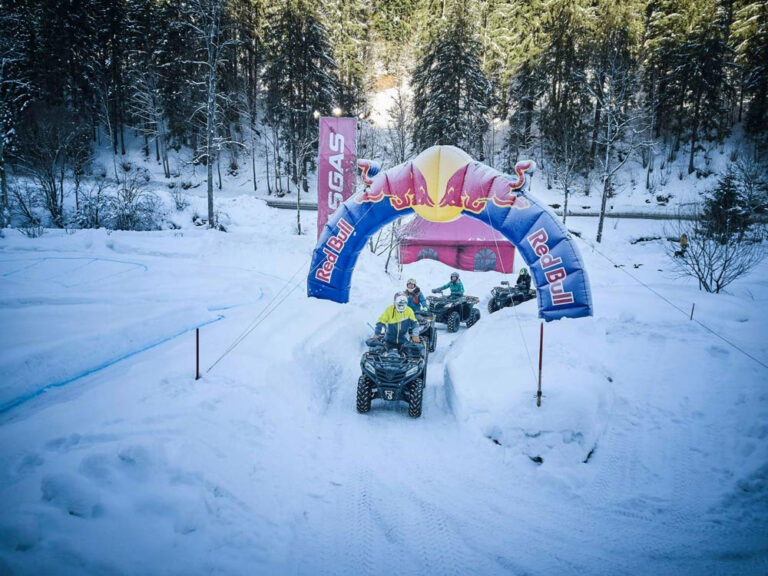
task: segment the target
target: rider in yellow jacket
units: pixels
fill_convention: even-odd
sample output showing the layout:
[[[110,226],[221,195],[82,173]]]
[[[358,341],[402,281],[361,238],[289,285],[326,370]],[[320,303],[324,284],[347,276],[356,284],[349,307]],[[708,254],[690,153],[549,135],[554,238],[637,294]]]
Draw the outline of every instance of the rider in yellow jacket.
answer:
[[[384,335],[386,343],[391,346],[399,346],[405,342],[410,334],[414,342],[419,342],[419,325],[415,317],[413,310],[407,305],[407,297],[402,293],[396,294],[394,303],[386,308],[384,312],[378,319],[375,329],[376,337]]]

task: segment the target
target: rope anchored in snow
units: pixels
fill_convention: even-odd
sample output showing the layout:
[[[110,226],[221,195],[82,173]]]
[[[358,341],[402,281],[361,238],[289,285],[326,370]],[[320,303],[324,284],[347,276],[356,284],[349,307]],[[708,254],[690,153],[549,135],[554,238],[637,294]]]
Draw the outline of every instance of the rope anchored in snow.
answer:
[[[622,271],[639,284],[659,298],[683,314],[684,316],[689,317],[689,313],[678,306],[628,271],[622,266],[618,264],[612,259],[597,249],[594,245],[575,234],[573,235],[577,237],[595,252],[604,258],[616,268]],[[768,369],[768,364],[757,358],[705,324],[697,319],[693,319],[693,310],[690,311],[690,319],[715,336],[736,350],[740,352],[764,368]]]
[[[206,373],[210,372],[220,361],[232,351],[254,330],[268,317],[301,285],[301,281],[295,283],[287,293],[282,293],[287,289],[298,273],[304,269],[307,263],[312,259],[310,255],[283,285],[267,304],[247,327],[206,371]],[[311,269],[309,275],[317,271],[323,263],[322,259],[318,264]],[[363,213],[362,218],[364,218],[374,205],[372,205]]]

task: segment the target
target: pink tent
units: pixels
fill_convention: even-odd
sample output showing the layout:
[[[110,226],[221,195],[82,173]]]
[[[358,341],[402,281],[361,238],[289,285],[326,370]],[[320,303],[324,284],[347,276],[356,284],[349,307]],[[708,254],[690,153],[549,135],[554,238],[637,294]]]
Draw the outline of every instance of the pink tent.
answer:
[[[423,259],[437,260],[451,267],[471,271],[482,271],[493,270],[508,273],[513,272],[514,246],[498,232],[477,219],[467,216],[462,216],[451,222],[444,223],[428,221],[418,216],[407,225],[400,242],[400,263],[407,264]]]

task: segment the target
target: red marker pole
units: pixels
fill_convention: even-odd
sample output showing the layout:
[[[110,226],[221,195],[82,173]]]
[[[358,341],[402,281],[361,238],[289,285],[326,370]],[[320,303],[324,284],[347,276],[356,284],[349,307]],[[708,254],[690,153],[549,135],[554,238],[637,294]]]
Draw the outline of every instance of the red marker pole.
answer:
[[[541,322],[540,331],[540,342],[539,365],[538,390],[537,393],[537,407],[541,407],[541,400],[542,394],[541,385],[542,367],[543,345],[543,322]]]
[[[199,328],[196,328],[196,376],[195,380],[199,380],[200,376],[199,369]]]

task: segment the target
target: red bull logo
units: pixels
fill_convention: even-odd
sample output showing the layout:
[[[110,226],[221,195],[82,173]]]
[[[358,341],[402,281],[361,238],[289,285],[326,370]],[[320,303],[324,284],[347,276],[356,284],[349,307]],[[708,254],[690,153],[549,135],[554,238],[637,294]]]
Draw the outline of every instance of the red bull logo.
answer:
[[[332,274],[335,268],[335,264],[354,230],[354,227],[344,220],[344,218],[340,218],[338,224],[339,230],[337,234],[329,238],[322,249],[325,258],[322,263],[315,272],[315,278],[326,283],[330,283]]]
[[[523,184],[519,183],[521,178],[525,182],[524,171],[516,181],[510,181],[504,176],[498,176],[490,180],[490,184],[478,181],[474,174],[468,174],[467,166],[457,172],[449,179],[445,193],[440,201],[439,207],[456,207],[478,214],[485,210],[488,200],[492,201],[497,207],[513,207],[520,210],[529,208],[531,204],[529,200],[518,194],[514,194],[513,190],[522,188]]]
[[[421,206],[435,207],[435,203],[428,193],[426,180],[418,169],[414,167],[412,171],[408,170],[406,174],[396,174],[377,182],[372,191],[371,186],[367,186],[365,190],[358,200],[359,203],[372,202],[379,202],[388,198],[392,207],[399,210]]]
[[[565,269],[562,265],[562,259],[558,257],[553,257],[549,250],[547,243],[549,239],[545,228],[541,228],[527,237],[527,241],[536,255],[539,256],[542,268],[545,272],[545,276],[548,283],[553,305],[556,306],[574,303],[574,297],[572,292],[564,292],[563,283],[567,276]]]
[[[448,146],[439,146],[426,150],[410,163],[393,168],[375,180],[371,180],[367,165],[370,161],[363,161],[360,167],[363,172],[363,180],[367,185],[365,191],[358,196],[357,203],[376,203],[388,199],[392,207],[397,210],[411,208],[425,219],[438,222],[447,222],[458,218],[464,210],[478,215],[485,210],[490,200],[498,207],[523,210],[531,207],[531,202],[523,196],[530,176],[536,168],[532,161],[520,162],[515,167],[516,176],[511,178],[481,164],[476,163],[461,150]]]
[[[392,207],[398,210],[403,210],[407,208],[413,208],[417,206],[428,206],[433,207],[434,203],[427,193],[423,186],[420,186],[415,190],[408,188],[400,194],[394,193],[389,193],[382,189],[372,194],[368,188],[358,200],[359,203],[372,202],[379,202],[385,198],[389,198]]]
[[[426,188],[422,185],[418,185],[416,189],[408,188],[402,195],[397,193],[391,194],[385,194],[390,200],[391,205],[397,210],[403,210],[407,208],[415,208],[419,206],[424,206],[433,207],[434,203],[427,193]]]

